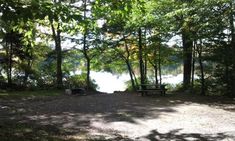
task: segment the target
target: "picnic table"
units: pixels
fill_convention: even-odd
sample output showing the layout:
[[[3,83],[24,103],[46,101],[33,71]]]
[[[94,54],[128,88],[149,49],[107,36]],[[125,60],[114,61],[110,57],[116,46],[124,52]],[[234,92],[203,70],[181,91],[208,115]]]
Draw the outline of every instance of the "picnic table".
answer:
[[[139,92],[140,92],[142,96],[150,94],[158,94],[160,92],[161,95],[165,95],[167,90],[165,87],[166,85],[161,84],[163,85],[148,84],[143,84],[141,85],[140,86],[140,87],[138,91]]]

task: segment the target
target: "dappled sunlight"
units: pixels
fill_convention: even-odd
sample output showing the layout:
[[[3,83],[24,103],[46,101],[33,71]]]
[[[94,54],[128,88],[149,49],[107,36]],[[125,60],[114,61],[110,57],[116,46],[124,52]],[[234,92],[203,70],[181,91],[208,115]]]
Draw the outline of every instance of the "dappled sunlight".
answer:
[[[228,141],[235,141],[235,17],[234,13],[235,7],[235,0],[83,0],[0,0],[0,141],[89,141],[160,141],[177,140],[190,141],[199,140],[212,141],[217,140]]]
[[[180,129],[169,130],[171,131],[161,133],[157,130],[154,130],[150,131],[148,135],[137,138],[140,140],[158,141],[173,140],[191,140],[189,141],[202,140],[210,141],[221,140],[221,141],[224,140],[228,141],[230,140],[232,141],[234,139],[233,136],[225,133],[207,134],[189,133],[181,133],[181,129],[179,128]]]
[[[235,113],[219,108],[215,108],[209,104],[196,102],[192,100],[182,97],[181,98],[172,96],[163,97],[159,96],[153,97],[141,97],[137,95],[129,94],[117,94],[107,95],[96,95],[80,97],[81,96],[62,96],[47,100],[31,100],[31,102],[24,103],[18,101],[7,106],[12,109],[13,104],[16,112],[11,116],[13,121],[18,121],[23,124],[30,124],[34,126],[41,126],[47,128],[55,127],[59,133],[54,133],[62,137],[61,133],[66,134],[66,138],[86,140],[87,136],[102,139],[121,140],[119,139],[132,140],[140,140],[144,139],[149,140],[167,140],[167,138],[171,139],[172,136],[178,139],[189,139],[196,140],[202,137],[201,139],[227,138],[230,139],[230,134],[234,134],[234,121]],[[24,108],[24,113],[19,110]]]

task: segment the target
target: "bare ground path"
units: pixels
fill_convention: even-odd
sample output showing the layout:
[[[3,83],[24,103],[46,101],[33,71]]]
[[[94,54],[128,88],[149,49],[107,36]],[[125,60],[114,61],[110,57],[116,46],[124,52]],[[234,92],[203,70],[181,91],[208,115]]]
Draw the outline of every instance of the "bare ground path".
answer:
[[[218,140],[231,141],[235,140],[235,100],[225,100],[221,98],[178,95],[172,95],[164,97],[157,96],[155,97],[141,97],[135,94],[105,94],[101,95],[79,96],[67,96],[63,95],[55,97],[51,97],[16,100],[0,100],[0,140],[52,140],[137,140],[141,141],[156,140]]]

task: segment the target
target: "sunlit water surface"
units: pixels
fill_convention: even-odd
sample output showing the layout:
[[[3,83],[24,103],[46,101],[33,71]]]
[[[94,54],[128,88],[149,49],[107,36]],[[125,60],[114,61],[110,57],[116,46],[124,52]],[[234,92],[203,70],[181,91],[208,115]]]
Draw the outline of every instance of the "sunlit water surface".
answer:
[[[129,80],[130,80],[130,78],[128,74],[116,75],[111,73],[105,72],[91,72],[91,78],[95,80],[98,85],[99,86],[98,91],[110,93],[112,93],[115,91],[122,91],[126,90],[126,87],[125,82]],[[181,82],[182,82],[183,78],[183,74],[178,74],[180,75],[166,75],[162,76],[162,82],[170,84],[175,85]]]

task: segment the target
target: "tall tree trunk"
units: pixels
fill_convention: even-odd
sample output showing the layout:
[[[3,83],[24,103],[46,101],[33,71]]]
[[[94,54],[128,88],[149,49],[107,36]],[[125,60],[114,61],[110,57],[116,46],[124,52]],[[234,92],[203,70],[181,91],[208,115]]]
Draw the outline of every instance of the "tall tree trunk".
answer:
[[[62,76],[63,78],[62,71],[62,52],[61,43],[61,39],[60,32],[61,34],[60,27],[59,29],[60,24],[58,24],[57,33],[57,44],[56,48],[57,60],[57,86],[58,88],[62,88],[63,87]]]
[[[87,89],[90,89],[91,88],[90,79],[90,60],[91,60],[88,54],[87,38],[87,31],[88,33],[87,25],[85,25],[85,31],[83,37],[83,53],[86,60],[86,72],[87,70],[86,75],[86,81]],[[87,6],[87,0],[82,1],[84,2],[84,7],[83,20],[86,21],[87,15],[86,16],[87,12],[86,14]]]
[[[200,72],[201,76],[201,81],[200,79],[201,83],[201,95],[205,95],[205,82],[204,73],[204,69],[202,57],[202,44],[200,41],[200,44],[197,49],[198,53],[199,61]]]
[[[9,54],[8,58],[9,56],[8,61],[8,85],[11,89],[12,85],[12,63],[13,49],[13,45],[12,41],[10,41]]]
[[[229,95],[231,93],[232,85],[231,78],[233,78],[233,77],[229,68],[231,66],[230,59],[233,57],[230,57],[230,53],[231,51],[229,46],[225,46],[226,54],[227,57],[224,59],[225,63],[224,61],[225,69],[225,73],[224,71],[225,75],[225,79],[226,89],[224,92],[225,92],[225,95]]]
[[[154,59],[153,63],[150,59],[149,61],[153,68],[154,68],[154,72],[155,82],[156,88],[157,88],[159,84],[158,75],[158,67],[159,63],[157,57],[157,47],[154,47],[154,56],[153,54],[154,58]],[[149,31],[150,36],[152,36],[151,32],[151,28]]]
[[[137,78],[133,69],[132,70],[132,74],[134,78],[135,85],[136,89],[140,86],[139,85]]]
[[[192,91],[193,93],[194,85],[194,80],[195,68],[195,64],[196,50],[195,52],[196,45],[196,41],[194,41],[193,46],[193,51],[192,49],[193,54],[192,61],[192,73],[191,86]]]
[[[33,56],[33,51],[31,51],[33,50],[29,51],[28,47],[26,52],[30,55],[29,58],[26,59],[27,63],[27,68],[25,70],[24,78],[23,82],[24,86],[27,86],[27,83],[29,75],[29,71],[27,70],[32,69],[33,59],[32,60]]]
[[[156,88],[158,84],[159,84],[158,79],[158,69],[157,65],[152,66],[154,67],[154,71],[155,81]]]
[[[193,43],[189,36],[189,33],[185,31],[182,32],[183,49],[183,56],[184,64],[183,81],[183,85],[184,89],[188,89],[190,85],[191,76],[192,54],[192,49]]]
[[[88,57],[86,58],[87,62],[87,74],[86,78],[87,84],[87,88],[88,90],[91,89],[90,78],[90,58]]]
[[[24,74],[25,72],[23,80],[23,84],[26,88],[27,84],[27,83],[29,75],[28,69],[31,68],[30,61],[31,60],[27,60],[27,69],[26,67]]]
[[[149,59],[150,60],[148,60],[150,64],[151,64],[154,70],[154,75],[156,88],[157,88],[159,84],[158,77],[158,65],[159,63],[157,57],[157,49],[155,46],[154,51],[154,55],[153,53],[154,58],[153,61]]]
[[[89,89],[91,88],[90,81],[90,60],[91,60],[88,54],[88,49],[86,45],[86,41],[86,36],[84,36],[83,40],[85,43],[82,45],[84,45],[83,48],[83,52],[86,62],[86,83],[87,87],[86,85],[87,89]]]
[[[145,89],[145,86],[142,86],[145,84],[144,71],[143,55],[142,40],[142,33],[141,28],[139,28],[138,33],[139,40],[138,44],[139,48],[139,65],[140,73],[141,85],[142,89]]]
[[[131,81],[132,87],[133,90],[137,90],[136,89],[135,81],[133,77],[133,72],[131,64],[129,59],[130,57],[130,51],[129,51],[125,36],[123,35],[124,40],[125,44],[125,50],[127,54],[126,58],[123,56],[125,59],[125,63],[126,61],[127,66]]]
[[[147,78],[147,66],[148,68],[147,63],[148,65],[147,53],[148,52],[144,51],[144,79],[146,83],[148,79]],[[148,49],[147,48],[147,31],[145,27],[144,34],[144,40],[145,38],[144,46],[144,50]]]
[[[159,75],[159,85],[162,85],[162,77],[161,64],[161,45],[159,45],[159,56],[158,61]]]
[[[231,45],[233,52],[233,67],[232,82],[232,86],[231,95],[234,96],[235,96],[235,33],[234,18],[235,14],[234,9],[235,11],[235,6],[234,1],[231,1],[230,5],[231,9],[230,22],[231,38],[232,38],[231,41]]]
[[[148,62],[146,53],[145,52],[144,61],[144,79],[146,84],[148,80],[147,75],[147,64]]]
[[[62,88],[63,87],[63,83],[62,78],[63,80],[62,67],[62,53],[61,40],[61,36],[60,23],[58,23],[57,30],[57,41],[58,43],[56,51],[57,53],[57,86],[58,88]],[[61,0],[58,0],[59,3],[61,3]]]
[[[136,87],[135,82],[133,77],[132,68],[130,63],[128,59],[127,58],[126,62],[128,70],[130,77],[133,91],[134,90],[136,90]]]
[[[57,29],[55,29],[53,19],[50,19],[51,28],[52,30],[53,36],[55,43],[56,59],[57,64],[56,65],[56,76],[57,80],[56,81],[58,90],[59,89],[63,87],[62,76],[63,78],[62,73],[62,52],[61,43],[61,39],[60,32],[61,34],[60,27],[60,23],[58,23]]]
[[[10,47],[12,43],[11,42],[9,47],[8,43],[6,39],[6,48],[7,62],[7,70],[6,68],[7,72],[7,78],[8,86],[11,87],[12,80],[11,79],[11,62],[10,64],[11,60],[11,47]]]
[[[157,56],[157,49],[155,46],[154,51],[154,60],[153,64],[154,70],[155,80],[155,84],[157,88],[158,83],[159,85],[158,78],[158,67],[157,63],[158,65]]]

